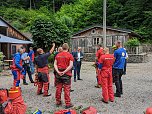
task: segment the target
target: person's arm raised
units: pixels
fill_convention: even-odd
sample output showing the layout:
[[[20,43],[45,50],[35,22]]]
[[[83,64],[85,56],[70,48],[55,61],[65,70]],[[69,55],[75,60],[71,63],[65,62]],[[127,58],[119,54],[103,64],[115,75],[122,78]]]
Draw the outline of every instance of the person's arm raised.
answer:
[[[55,43],[52,44],[53,46],[50,50],[51,55],[52,54],[55,48]]]

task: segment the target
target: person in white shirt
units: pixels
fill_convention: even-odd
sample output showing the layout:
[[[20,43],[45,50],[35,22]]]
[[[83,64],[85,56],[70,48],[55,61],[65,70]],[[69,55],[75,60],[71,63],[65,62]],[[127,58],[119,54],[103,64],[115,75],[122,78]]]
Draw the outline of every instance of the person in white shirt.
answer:
[[[81,47],[78,47],[77,54],[77,58],[78,56],[77,61],[77,69],[76,67],[77,71],[77,78],[78,80],[82,80],[80,77],[81,63],[82,65],[83,53],[81,51]]]

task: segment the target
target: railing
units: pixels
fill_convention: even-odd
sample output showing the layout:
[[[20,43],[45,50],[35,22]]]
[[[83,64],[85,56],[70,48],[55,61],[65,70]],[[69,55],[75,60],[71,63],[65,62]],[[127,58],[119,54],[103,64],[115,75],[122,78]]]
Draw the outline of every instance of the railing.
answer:
[[[134,46],[130,47],[126,46],[128,47],[125,47],[127,51],[128,54],[135,54],[148,53],[152,53],[152,44],[143,44],[139,46]]]

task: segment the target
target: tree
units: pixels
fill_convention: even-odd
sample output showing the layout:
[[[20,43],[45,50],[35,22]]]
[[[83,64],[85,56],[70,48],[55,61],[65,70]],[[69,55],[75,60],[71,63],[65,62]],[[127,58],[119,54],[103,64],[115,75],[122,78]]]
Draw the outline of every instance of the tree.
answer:
[[[53,18],[45,17],[38,17],[34,22],[31,28],[31,30],[33,37],[34,45],[35,43],[36,47],[41,47],[47,50],[50,45],[54,42],[58,45],[59,45],[65,42],[69,42],[70,36],[70,32],[67,26],[63,24],[59,21],[58,22],[55,18],[51,17]]]

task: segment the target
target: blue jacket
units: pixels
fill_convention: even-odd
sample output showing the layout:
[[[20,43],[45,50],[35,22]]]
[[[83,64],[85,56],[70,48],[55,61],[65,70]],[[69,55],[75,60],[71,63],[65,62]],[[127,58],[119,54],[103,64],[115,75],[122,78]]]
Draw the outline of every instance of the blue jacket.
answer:
[[[14,53],[13,64],[13,69],[17,69],[16,68],[20,70],[22,70],[22,65],[21,54],[20,53],[16,53],[15,55]]]

